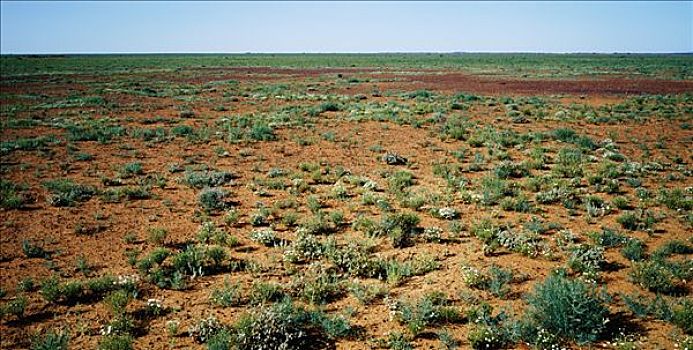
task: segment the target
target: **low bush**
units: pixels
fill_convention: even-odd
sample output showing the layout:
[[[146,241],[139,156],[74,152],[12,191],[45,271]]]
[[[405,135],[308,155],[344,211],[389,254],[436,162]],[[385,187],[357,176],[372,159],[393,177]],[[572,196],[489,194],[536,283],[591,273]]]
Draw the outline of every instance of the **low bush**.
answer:
[[[42,334],[34,335],[31,339],[30,350],[67,350],[69,347],[69,340],[70,338],[68,333],[64,331],[56,331],[50,330]]]
[[[457,322],[464,320],[464,316],[455,307],[451,306],[449,300],[441,293],[430,293],[425,295],[419,300],[412,302],[401,300],[389,303],[390,312],[395,315],[395,319],[402,324],[406,325],[413,336],[417,336],[429,326],[446,323]]]
[[[26,206],[26,204],[31,203],[34,199],[31,195],[26,192],[27,187],[24,185],[19,185],[11,182],[4,179],[0,179],[0,207],[7,209],[20,209]]]
[[[605,297],[592,286],[578,280],[574,280],[555,274],[550,276],[543,282],[536,285],[533,293],[527,297],[528,309],[527,316],[531,324],[538,329],[544,329],[561,338],[581,343],[592,342],[598,339],[605,329],[609,314],[608,310],[605,304]]]
[[[292,303],[288,298],[281,302],[268,307],[264,307],[242,317],[234,327],[234,341],[236,348],[240,350],[249,349],[296,349],[326,347],[327,340],[349,336],[353,331],[347,320],[341,317],[331,317],[319,311],[309,311]]]
[[[43,185],[52,194],[49,198],[49,203],[54,206],[59,207],[63,207],[74,206],[78,202],[83,202],[89,200],[92,196],[96,194],[96,190],[93,187],[74,183],[72,180],[66,179],[57,179],[44,182]]]
[[[621,250],[621,254],[626,258],[631,261],[643,261],[646,257],[646,248],[645,243],[641,240],[632,238],[627,240]]]
[[[226,200],[229,194],[228,192],[222,189],[218,188],[205,188],[198,194],[198,201],[201,206],[205,211],[210,212],[214,212],[224,210],[231,206]]]
[[[184,175],[181,181],[185,184],[193,188],[202,189],[206,187],[216,187],[228,184],[237,177],[230,172],[206,170],[208,171],[187,171]]]
[[[634,283],[639,285],[644,288],[653,292],[669,294],[674,293],[680,290],[681,286],[679,281],[669,267],[659,261],[652,260],[634,264],[630,275]]]

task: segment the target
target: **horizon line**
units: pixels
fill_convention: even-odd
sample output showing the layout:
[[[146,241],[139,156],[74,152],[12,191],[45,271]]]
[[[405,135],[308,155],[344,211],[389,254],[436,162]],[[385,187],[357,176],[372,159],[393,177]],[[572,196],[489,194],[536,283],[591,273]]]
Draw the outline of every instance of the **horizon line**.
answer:
[[[177,52],[171,51],[133,52],[114,52],[22,52],[0,53],[0,56],[47,56],[90,55],[341,55],[403,54],[444,54],[448,55],[461,54],[540,54],[569,55],[582,54],[605,55],[616,55],[620,54],[635,55],[692,55],[693,51],[659,51],[655,52],[637,51],[373,51],[313,52],[268,52],[256,51],[234,52],[204,51]]]

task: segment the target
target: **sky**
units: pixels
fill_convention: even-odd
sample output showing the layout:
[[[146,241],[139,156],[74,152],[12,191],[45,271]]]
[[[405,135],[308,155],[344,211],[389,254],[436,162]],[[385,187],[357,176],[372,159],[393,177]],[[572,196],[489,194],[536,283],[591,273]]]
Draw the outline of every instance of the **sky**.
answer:
[[[4,1],[0,2],[0,50],[2,54],[25,53],[74,53],[243,52],[569,52],[693,52],[693,1],[663,2],[349,2],[85,2]]]

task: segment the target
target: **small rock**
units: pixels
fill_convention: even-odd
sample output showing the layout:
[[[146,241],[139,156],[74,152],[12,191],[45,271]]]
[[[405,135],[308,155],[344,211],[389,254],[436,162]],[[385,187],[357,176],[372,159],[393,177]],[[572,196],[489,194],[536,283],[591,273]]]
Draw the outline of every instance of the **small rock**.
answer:
[[[389,165],[405,165],[409,162],[408,161],[407,159],[397,154],[393,153],[388,153],[383,156],[383,161]]]

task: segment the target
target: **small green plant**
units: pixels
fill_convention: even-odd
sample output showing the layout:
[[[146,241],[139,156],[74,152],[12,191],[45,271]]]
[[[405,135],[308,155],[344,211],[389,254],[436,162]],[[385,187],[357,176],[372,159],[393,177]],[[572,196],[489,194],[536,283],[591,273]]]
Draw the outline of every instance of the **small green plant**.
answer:
[[[232,208],[228,210],[227,211],[224,216],[224,223],[229,226],[233,226],[239,223],[241,215],[240,211],[238,209]]]
[[[265,228],[263,229],[256,229],[252,231],[250,235],[250,239],[263,245],[269,247],[273,247],[279,243],[280,241],[276,235],[276,232],[270,228]]]
[[[115,334],[111,334],[103,337],[99,343],[98,350],[133,350],[134,348],[133,342],[134,340],[132,336],[128,334],[122,335]]]
[[[18,318],[22,318],[25,312],[28,303],[28,299],[22,295],[16,297],[8,302],[4,305],[0,307],[0,317],[3,317],[5,315],[12,315]]]
[[[144,174],[144,172],[142,164],[138,162],[134,162],[132,163],[128,163],[123,166],[120,172],[121,177],[125,179],[135,176]]]
[[[406,325],[413,336],[417,336],[429,326],[438,324],[459,322],[465,318],[455,307],[450,306],[447,298],[441,293],[431,293],[424,296],[419,300],[414,302],[410,302],[402,300],[396,301],[388,305],[389,308],[399,322]]]
[[[222,189],[218,188],[204,188],[198,196],[198,201],[204,210],[210,212],[214,212],[218,211],[223,210],[229,207],[230,205],[226,200],[229,194],[228,192]]]
[[[693,335],[693,300],[689,299],[684,299],[681,303],[673,308],[672,322],[681,328],[685,333],[689,335]]]
[[[44,182],[44,186],[52,195],[49,199],[50,204],[57,207],[65,207],[74,206],[78,202],[83,202],[89,200],[92,196],[96,194],[96,190],[93,187],[74,183],[72,180],[66,179],[57,179]]]
[[[241,301],[240,288],[238,284],[233,284],[227,279],[225,279],[222,288],[213,290],[210,296],[210,301],[215,304],[224,307],[236,306],[240,304]]]
[[[262,304],[279,301],[283,299],[285,295],[285,293],[282,286],[279,284],[271,282],[257,282],[253,284],[251,290],[249,294],[249,300],[251,304],[255,305]]]
[[[646,257],[646,248],[645,244],[642,240],[631,238],[626,241],[621,250],[621,254],[626,258],[631,261],[643,261]]]
[[[654,224],[658,222],[659,218],[654,215],[651,211],[647,210],[634,210],[636,211],[626,212],[619,216],[616,221],[625,229],[634,231],[639,230],[639,231],[652,232]]]
[[[629,239],[627,236],[623,235],[612,229],[608,228],[602,228],[602,232],[593,232],[588,234],[594,243],[602,247],[607,248],[619,247],[620,246],[627,243]]]
[[[267,307],[263,307],[241,318],[235,326],[235,345],[240,350],[251,350],[259,347],[267,349],[294,349],[309,348],[313,344],[329,339],[334,339],[352,335],[353,331],[348,321],[340,316],[331,317],[319,311],[310,311],[293,304],[290,299],[285,299],[281,302]]]
[[[587,244],[581,244],[572,248],[571,254],[568,260],[568,265],[574,272],[583,274],[592,275],[600,271],[602,267],[605,263],[604,250],[601,246],[594,246]]]
[[[644,288],[654,292],[669,294],[674,293],[680,290],[681,286],[678,280],[670,268],[660,261],[651,260],[634,264],[630,275],[634,283],[639,285]]]
[[[31,350],[67,350],[69,342],[69,334],[64,331],[56,331],[50,330],[45,333],[33,336],[31,340]]]
[[[393,247],[398,248],[406,247],[412,244],[412,238],[418,233],[419,229],[418,225],[421,219],[415,213],[397,213],[384,216],[380,224],[379,235],[385,235],[391,238]]]
[[[50,253],[45,250],[42,246],[34,244],[29,240],[26,239],[22,241],[22,250],[26,257],[31,258],[50,258]]]
[[[26,191],[27,187],[24,185],[18,185],[9,181],[4,179],[0,179],[0,207],[8,209],[20,209],[24,207],[29,203],[33,201],[33,199]]]
[[[253,140],[258,141],[270,141],[278,139],[274,132],[274,129],[268,125],[263,123],[255,123],[251,128],[248,136]]]
[[[237,176],[229,172],[207,170],[209,171],[187,171],[181,181],[185,184],[193,188],[202,189],[206,187],[216,187],[228,184]]]
[[[149,242],[155,245],[162,245],[165,241],[168,234],[168,232],[165,228],[157,227],[153,227],[149,229]]]
[[[396,194],[401,194],[406,188],[414,185],[414,177],[412,173],[407,171],[402,170],[391,174],[388,180],[388,188],[391,193]]]

